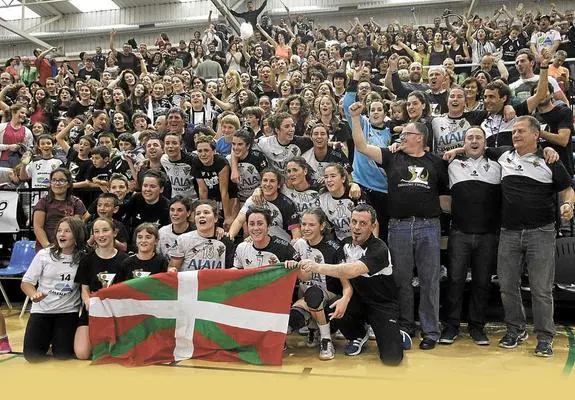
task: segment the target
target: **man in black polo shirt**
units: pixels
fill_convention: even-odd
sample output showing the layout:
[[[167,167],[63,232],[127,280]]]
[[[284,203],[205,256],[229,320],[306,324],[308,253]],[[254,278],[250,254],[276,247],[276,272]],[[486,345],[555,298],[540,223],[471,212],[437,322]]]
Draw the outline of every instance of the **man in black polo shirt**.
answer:
[[[339,278],[349,279],[353,289],[353,295],[346,308],[340,309],[336,307],[336,325],[349,341],[345,349],[345,354],[351,356],[360,354],[369,337],[364,323],[370,323],[375,334],[381,361],[389,365],[398,365],[403,360],[403,349],[411,347],[411,338],[401,331],[397,323],[398,305],[397,288],[393,279],[394,271],[387,246],[382,240],[373,236],[373,231],[376,221],[376,212],[370,205],[360,204],[353,209],[350,222],[352,237],[347,239],[340,251],[341,265],[321,264],[311,260],[300,261],[299,266],[304,271]]]
[[[440,340],[440,344],[452,344],[459,334],[459,330],[463,296],[468,269],[471,268],[472,276],[468,318],[469,324],[469,334],[476,345],[489,345],[489,340],[484,331],[486,309],[488,304],[491,278],[496,263],[498,231],[500,226],[501,182],[501,167],[497,162],[484,157],[486,141],[485,133],[480,127],[471,127],[464,134],[464,154],[451,162],[448,168],[451,197],[451,212],[452,218],[448,246],[449,257],[447,307],[447,316]]]
[[[502,168],[502,219],[497,268],[507,328],[507,332],[499,342],[499,346],[505,348],[514,348],[527,339],[526,322],[520,291],[520,278],[526,263],[531,291],[534,326],[538,342],[535,351],[536,356],[549,357],[553,355],[552,343],[555,332],[553,317],[553,297],[552,293],[555,263],[555,239],[556,193],[559,193],[561,219],[570,220],[573,216],[573,204],[575,200],[575,194],[571,186],[571,177],[560,160],[552,164],[547,164],[537,143],[541,128],[539,122],[531,116],[523,116],[516,119],[512,132],[513,146],[487,150],[485,155],[498,161]]]
[[[414,331],[414,293],[411,285],[414,266],[418,271],[421,290],[419,313],[423,339],[419,348],[425,350],[433,349],[440,335],[439,326],[440,233],[440,195],[446,195],[448,191],[448,182],[447,169],[440,158],[423,150],[427,145],[427,127],[421,123],[411,123],[406,126],[400,137],[401,141],[400,151],[393,153],[389,149],[367,144],[362,131],[359,119],[364,106],[359,102],[349,106],[352,117],[352,134],[356,150],[368,156],[384,168],[388,178],[389,188],[389,244],[396,270],[394,276],[399,289],[400,311],[399,325],[411,335]]]

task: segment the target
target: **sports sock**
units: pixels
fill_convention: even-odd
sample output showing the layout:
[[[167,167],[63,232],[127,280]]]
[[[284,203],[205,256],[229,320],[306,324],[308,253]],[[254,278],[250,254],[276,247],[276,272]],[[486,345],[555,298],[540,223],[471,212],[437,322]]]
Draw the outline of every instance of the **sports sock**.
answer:
[[[318,326],[320,334],[321,339],[330,339],[331,341],[330,328],[330,324],[328,323],[324,325],[322,325],[318,324]]]
[[[2,336],[0,336],[0,340],[7,339],[8,339],[8,336],[6,335]]]

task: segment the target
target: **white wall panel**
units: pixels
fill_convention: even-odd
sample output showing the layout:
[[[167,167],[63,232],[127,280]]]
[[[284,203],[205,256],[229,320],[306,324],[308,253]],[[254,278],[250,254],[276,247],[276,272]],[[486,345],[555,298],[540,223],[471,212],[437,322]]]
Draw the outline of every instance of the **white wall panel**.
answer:
[[[42,39],[57,47],[62,46],[64,53],[74,53],[94,49],[96,45],[108,48],[108,33],[91,33],[88,27],[119,25],[138,25],[155,23],[180,21],[187,17],[207,16],[211,9],[214,13],[214,19],[219,14],[209,0],[199,0],[194,2],[171,4],[158,4],[126,8],[118,10],[66,15],[60,20],[43,27],[42,31],[53,32],[81,32],[75,37],[66,39],[61,37]],[[313,14],[313,18],[323,26],[334,25],[347,28],[349,20],[356,16],[362,21],[366,21],[372,16],[384,27],[396,18],[402,24],[413,24],[413,17],[409,6],[351,11],[344,8],[339,13]],[[125,33],[120,30],[116,39],[117,46],[133,36],[138,42],[154,43],[160,31],[166,31],[174,44],[180,39],[189,40],[195,30],[204,29],[205,25],[189,22],[189,28],[179,29],[158,29],[154,32],[136,31]],[[0,29],[0,60],[19,54],[30,54],[35,46],[3,29]],[[434,5],[415,5],[418,24],[432,24],[434,17],[439,16],[447,5],[455,12],[464,14],[467,10],[468,5],[436,1]],[[475,12],[481,15],[493,15],[493,11],[501,6],[501,2],[493,0],[480,0]],[[369,3],[349,0],[317,0],[312,4],[322,7],[344,6]],[[286,0],[285,2],[292,10],[310,5],[310,0]],[[51,17],[24,20],[24,28],[28,29]],[[559,0],[555,1],[559,10],[575,7],[572,1]],[[284,8],[279,0],[268,0],[268,11]],[[548,7],[538,3],[525,1],[525,8],[534,10],[538,7]],[[246,5],[240,5],[238,9],[243,10]],[[20,21],[13,21],[19,27]],[[400,0],[382,0],[386,2]]]

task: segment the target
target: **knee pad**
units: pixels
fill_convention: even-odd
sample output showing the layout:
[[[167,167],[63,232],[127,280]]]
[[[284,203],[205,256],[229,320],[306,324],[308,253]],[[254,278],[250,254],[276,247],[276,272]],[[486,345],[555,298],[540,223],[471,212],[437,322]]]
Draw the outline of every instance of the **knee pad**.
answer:
[[[298,330],[307,325],[309,319],[309,315],[306,311],[301,309],[297,307],[293,307],[290,309],[289,320],[289,324],[290,328],[294,331]]]
[[[315,310],[319,310],[323,309],[325,297],[322,289],[316,286],[312,286],[306,291],[304,295],[304,299],[309,308]]]

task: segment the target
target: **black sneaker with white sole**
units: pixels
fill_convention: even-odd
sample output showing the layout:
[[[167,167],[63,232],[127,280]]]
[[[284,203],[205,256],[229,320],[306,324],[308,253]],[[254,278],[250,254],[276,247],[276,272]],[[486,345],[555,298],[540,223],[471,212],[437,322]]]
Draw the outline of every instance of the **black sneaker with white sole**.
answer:
[[[446,325],[444,329],[442,330],[441,335],[439,341],[440,344],[447,344],[445,345],[453,344],[456,338],[458,337],[459,331],[453,327],[449,325]]]
[[[469,331],[470,336],[475,344],[481,346],[487,346],[490,344],[489,339],[485,333],[483,329],[477,328],[470,328]]]
[[[552,357],[554,354],[552,346],[553,342],[552,341],[538,340],[537,347],[536,345],[535,351],[535,355],[541,357]]]
[[[529,336],[528,335],[527,331],[523,331],[518,333],[508,332],[500,339],[499,343],[499,347],[510,349],[516,348],[520,344],[527,340]]]

